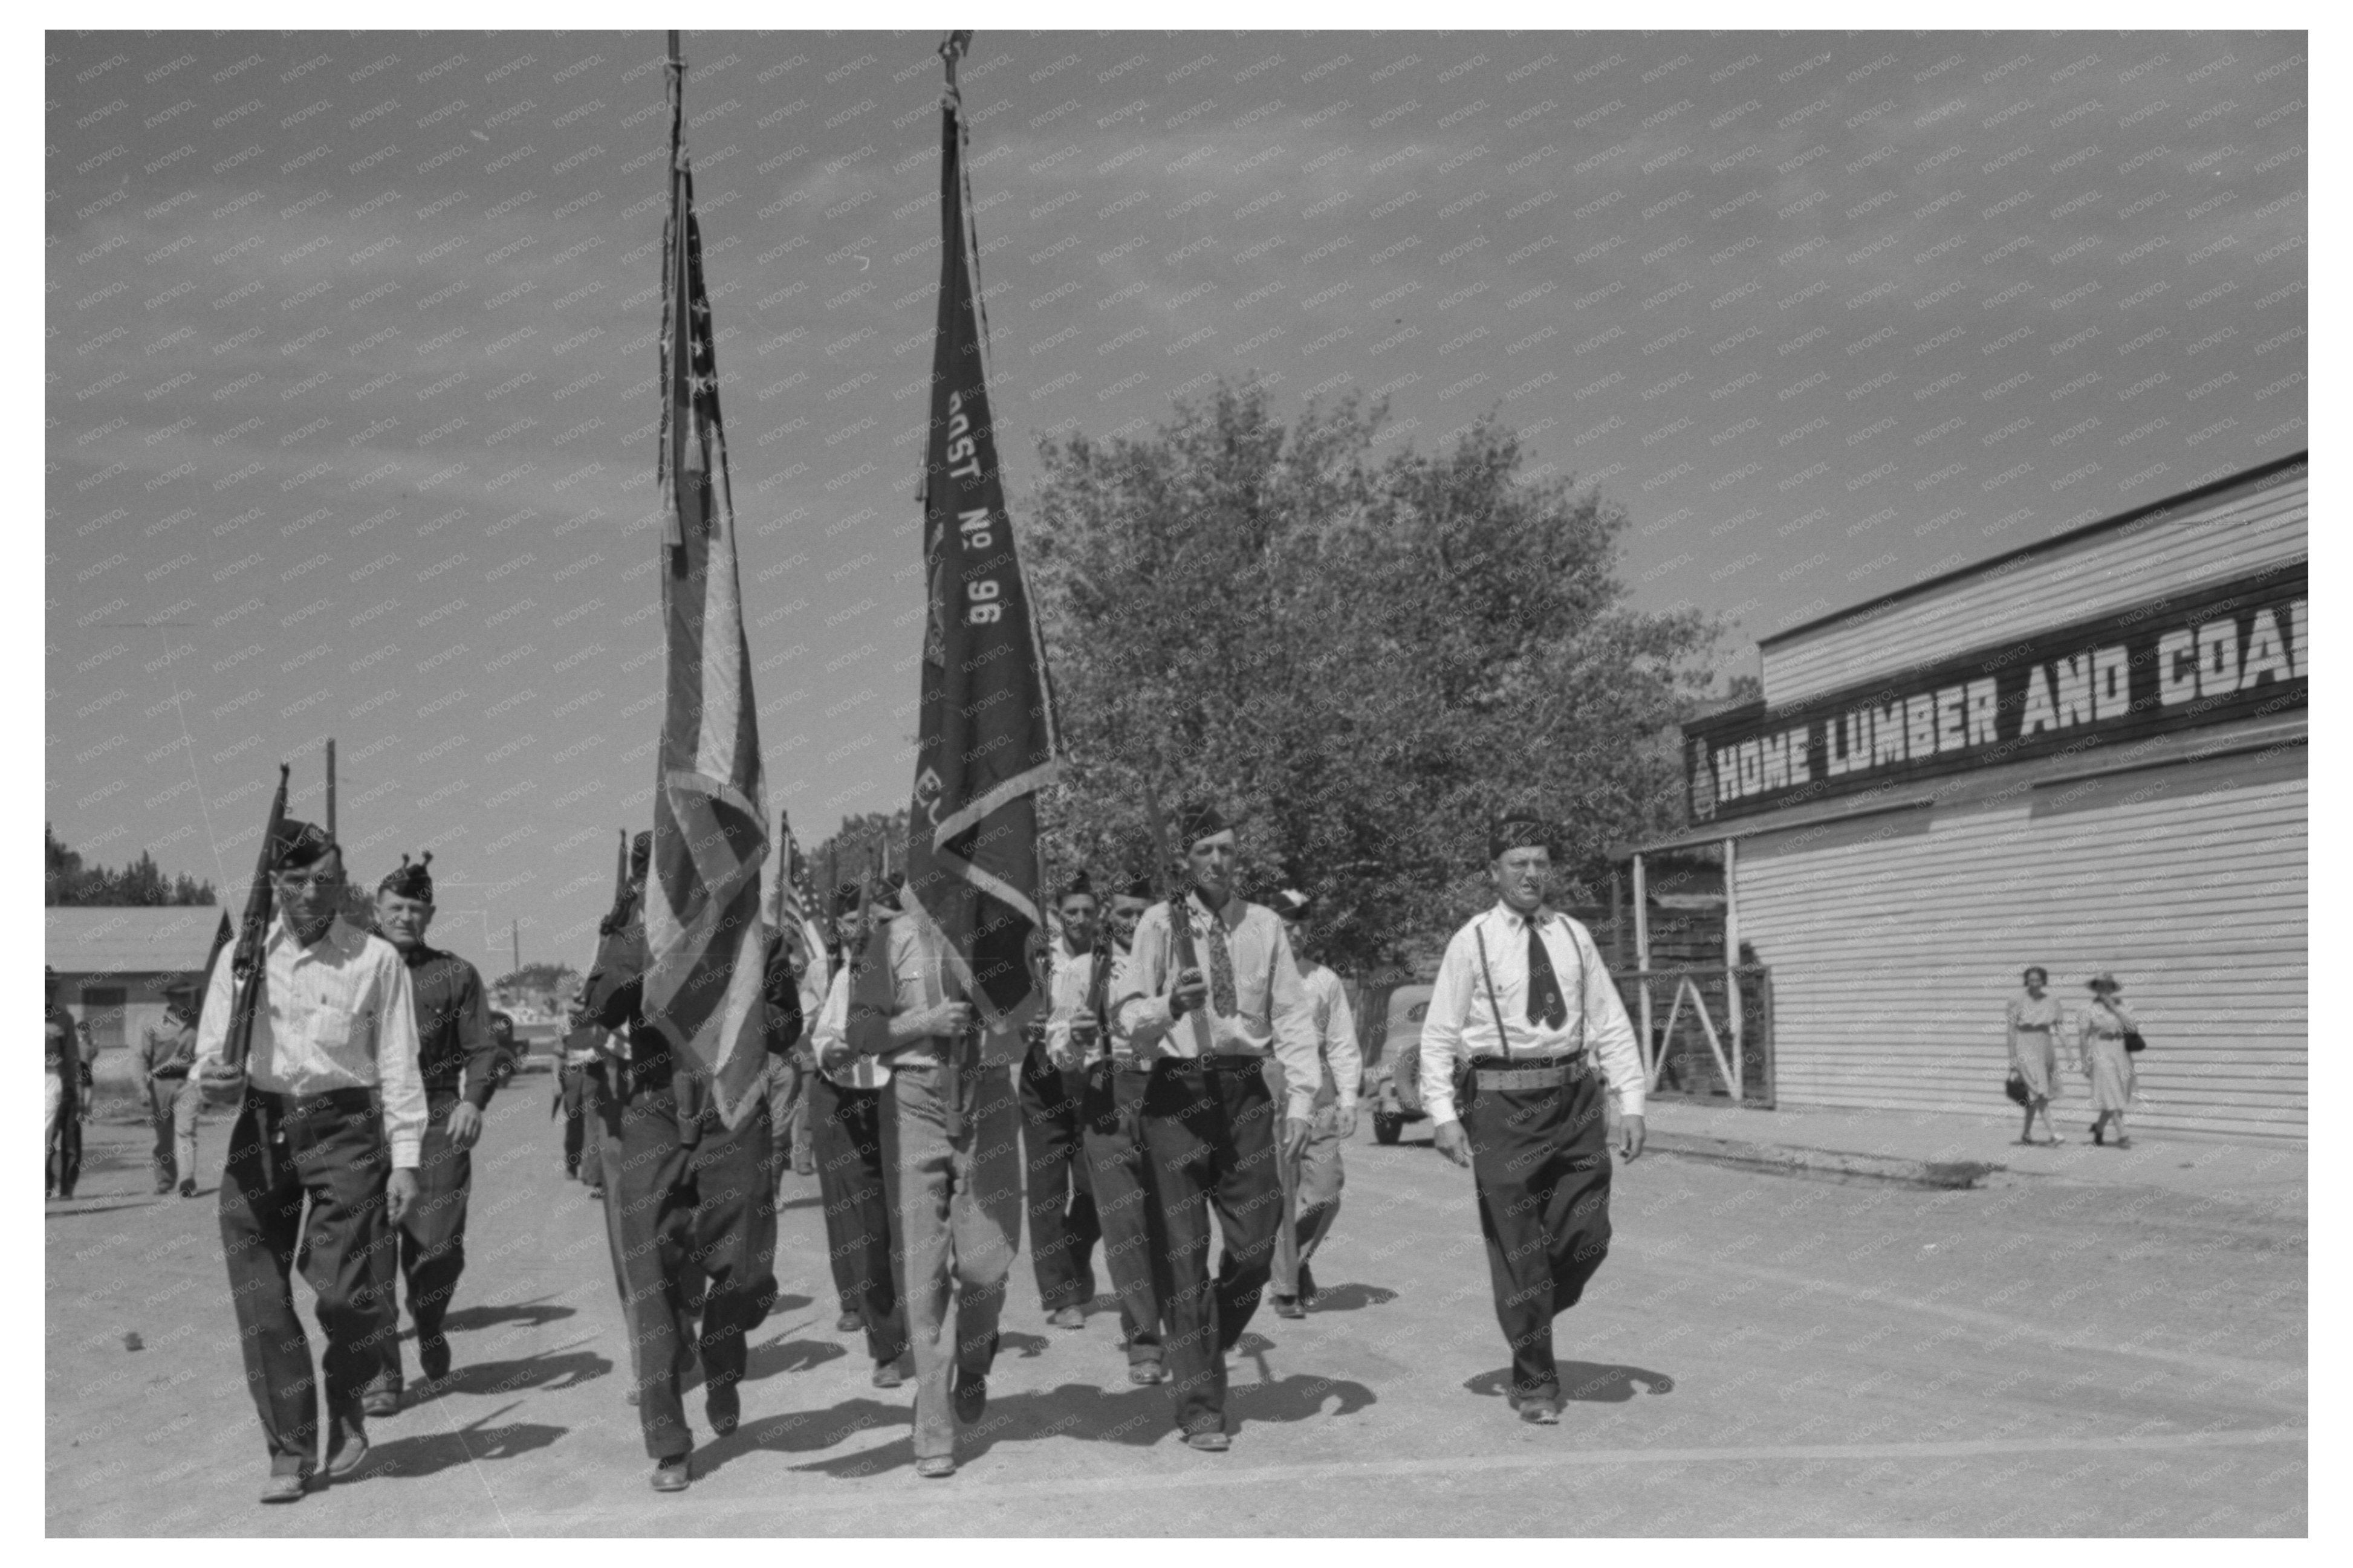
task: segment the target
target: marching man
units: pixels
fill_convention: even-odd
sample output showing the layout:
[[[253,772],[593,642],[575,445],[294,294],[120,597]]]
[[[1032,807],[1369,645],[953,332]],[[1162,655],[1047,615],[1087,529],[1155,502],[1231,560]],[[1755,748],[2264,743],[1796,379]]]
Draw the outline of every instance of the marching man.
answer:
[[[1589,933],[1578,922],[1545,907],[1550,875],[1550,826],[1528,816],[1500,819],[1491,831],[1489,876],[1499,902],[1460,929],[1445,950],[1421,1036],[1421,1087],[1441,1154],[1472,1170],[1498,1320],[1513,1355],[1511,1405],[1530,1424],[1557,1424],[1562,1401],[1553,1350],[1553,1319],[1576,1302],[1608,1251],[1611,1168],[1601,1075],[1620,1095],[1620,1152],[1630,1162],[1643,1148],[1645,1087],[1634,1034]],[[1458,1101],[1457,1067],[1466,1061],[1469,1070]]]

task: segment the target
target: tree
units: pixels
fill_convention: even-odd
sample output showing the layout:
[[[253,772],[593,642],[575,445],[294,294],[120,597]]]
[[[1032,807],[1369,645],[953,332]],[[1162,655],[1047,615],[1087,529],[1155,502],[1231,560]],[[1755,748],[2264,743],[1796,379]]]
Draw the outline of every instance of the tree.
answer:
[[[45,904],[54,906],[190,906],[216,904],[217,900],[210,881],[198,881],[184,874],[167,879],[144,848],[136,860],[118,872],[100,867],[85,866],[83,857],[58,838],[49,824],[45,823]]]
[[[1441,454],[1375,456],[1382,410],[1307,408],[1289,428],[1275,421],[1262,389],[1223,386],[1208,402],[1183,405],[1153,435],[1099,445],[1082,435],[1045,440],[1029,553],[1053,668],[1068,765],[1045,804],[1052,862],[1124,877],[1152,868],[1142,782],[1153,774],[1165,808],[1204,794],[1243,814],[1240,839],[1261,890],[1295,885],[1322,902],[1324,947],[1337,963],[1393,964],[1484,901],[1485,826],[1499,809],[1537,808],[1562,825],[1558,855],[1570,879],[1606,877],[1609,843],[1679,824],[1683,807],[1674,725],[1707,689],[1715,626],[1694,611],[1651,615],[1629,609],[1615,566],[1623,510],[1564,479],[1525,477],[1516,435],[1487,417]]]
[[[833,835],[803,850],[811,891],[821,908],[828,904],[834,885],[854,881],[865,874],[871,860],[879,874],[886,844],[892,869],[904,871],[909,816],[906,806],[888,814],[862,813],[846,815]]]

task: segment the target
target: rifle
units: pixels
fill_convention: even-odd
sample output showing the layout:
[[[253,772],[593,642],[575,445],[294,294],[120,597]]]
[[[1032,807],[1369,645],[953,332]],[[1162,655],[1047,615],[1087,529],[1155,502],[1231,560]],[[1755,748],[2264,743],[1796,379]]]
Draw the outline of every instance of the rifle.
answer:
[[[280,775],[265,829],[236,948],[231,959],[236,988],[231,1016],[220,1059],[232,1071],[243,1071],[249,1054],[254,1028],[266,997],[265,946],[274,910],[273,890],[269,880],[270,860],[286,816],[290,765],[280,763]]]
[[[1189,911],[1183,907],[1187,894],[1180,878],[1167,902],[1172,942],[1178,972],[1201,968],[1190,925]],[[1165,875],[1176,865],[1152,779],[1148,773],[1144,781],[1146,812],[1151,824],[1155,853]],[[1206,1016],[1197,1007],[1191,1013],[1197,1057],[1208,1055],[1211,1042]]]

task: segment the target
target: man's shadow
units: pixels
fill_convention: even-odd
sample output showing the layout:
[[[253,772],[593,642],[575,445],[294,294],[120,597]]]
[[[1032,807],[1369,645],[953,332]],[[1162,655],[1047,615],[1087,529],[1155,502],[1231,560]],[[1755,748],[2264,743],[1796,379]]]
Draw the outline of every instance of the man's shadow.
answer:
[[[454,1393],[474,1394],[504,1394],[525,1389],[552,1392],[573,1388],[612,1373],[614,1363],[605,1356],[585,1350],[567,1350],[504,1360],[457,1363],[447,1379],[433,1386],[433,1396]]]
[[[1002,1443],[1036,1442],[1059,1436],[1142,1449],[1177,1437],[1173,1398],[1165,1387],[1128,1387],[1111,1392],[1089,1384],[1067,1383],[1057,1387],[990,1400],[979,1423],[959,1429],[955,1453],[960,1465],[977,1458]],[[774,1418],[702,1451],[712,1468],[738,1453],[758,1448],[791,1453],[829,1448],[863,1431],[909,1426],[911,1409],[860,1398],[826,1411]],[[1229,1420],[1237,1428],[1253,1422],[1285,1423],[1354,1414],[1377,1402],[1373,1391],[1360,1383],[1296,1373],[1277,1380],[1229,1384]],[[848,1479],[913,1465],[912,1432],[877,1448],[820,1458],[794,1468]]]
[[[1640,1384],[1641,1391],[1653,1395],[1671,1394],[1676,1385],[1669,1374],[1630,1365],[1565,1361],[1556,1363],[1561,1395],[1564,1402],[1623,1403],[1632,1399]],[[1469,1392],[1483,1397],[1501,1397],[1510,1393],[1512,1372],[1508,1366],[1475,1375],[1461,1385]]]
[[[781,1338],[751,1347],[747,1352],[744,1382],[748,1383],[784,1373],[807,1371],[848,1354],[846,1347],[838,1342],[805,1339],[790,1340]]]
[[[445,1315],[443,1321],[445,1331],[470,1331],[510,1323],[533,1328],[575,1315],[575,1308],[550,1303],[545,1297],[531,1301],[512,1304],[474,1306],[454,1310]]]
[[[1398,1299],[1398,1291],[1384,1287],[1356,1283],[1350,1283],[1319,1289],[1313,1299],[1311,1314],[1346,1311],[1387,1304]]]
[[[529,1422],[493,1426],[488,1424],[516,1407],[512,1403],[455,1430],[406,1436],[374,1447],[366,1474],[372,1477],[430,1475],[473,1462],[510,1458],[548,1447],[570,1428]]]

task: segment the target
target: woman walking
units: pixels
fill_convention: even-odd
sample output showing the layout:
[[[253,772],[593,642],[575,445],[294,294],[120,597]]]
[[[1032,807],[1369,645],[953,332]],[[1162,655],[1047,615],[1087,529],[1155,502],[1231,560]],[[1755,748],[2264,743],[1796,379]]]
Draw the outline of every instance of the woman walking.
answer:
[[[2025,1120],[2018,1143],[2033,1144],[2032,1130],[2039,1112],[2052,1145],[2064,1142],[2051,1118],[2050,1102],[2058,1097],[2056,1040],[2063,1024],[2063,1011],[2058,1000],[2047,993],[2048,973],[2042,965],[2030,965],[2023,972],[2024,994],[2009,1000],[2006,1014],[2010,1073],[2023,1082]]]
[[[2104,1128],[2113,1122],[2116,1148],[2130,1147],[2125,1132],[2125,1111],[2137,1089],[2136,1069],[2124,1038],[2127,1032],[2138,1033],[2137,1019],[2116,994],[2122,989],[2111,972],[2102,971],[2088,982],[2094,1001],[2078,1023],[2079,1066],[2090,1080],[2095,1119],[2090,1128],[2095,1145],[2105,1145]]]

